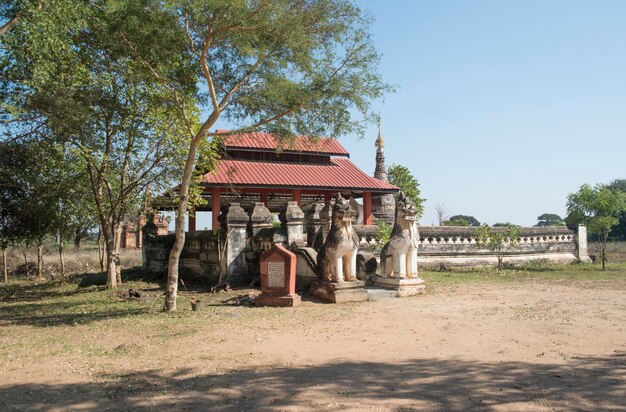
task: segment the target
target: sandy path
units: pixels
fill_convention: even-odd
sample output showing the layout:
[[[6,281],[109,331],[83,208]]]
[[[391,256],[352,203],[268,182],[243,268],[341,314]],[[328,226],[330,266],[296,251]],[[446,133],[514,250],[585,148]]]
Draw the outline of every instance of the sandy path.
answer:
[[[105,321],[98,329],[77,327],[65,339],[100,349],[109,356],[88,356],[82,351],[61,352],[42,361],[21,358],[1,373],[0,409],[17,410],[121,409],[130,410],[362,410],[491,410],[495,411],[626,410],[626,282],[552,282],[542,281],[505,284],[461,284],[440,288],[427,296],[359,304],[331,305],[308,302],[294,309],[224,307],[205,317],[182,317],[180,323],[164,328],[156,322],[140,326],[131,334],[113,321]],[[32,329],[54,337],[55,330]]]

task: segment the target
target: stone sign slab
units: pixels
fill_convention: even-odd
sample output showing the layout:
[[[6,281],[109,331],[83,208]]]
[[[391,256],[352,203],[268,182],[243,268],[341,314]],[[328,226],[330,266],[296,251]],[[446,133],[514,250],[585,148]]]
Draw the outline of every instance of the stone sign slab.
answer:
[[[260,261],[261,288],[262,292],[255,300],[256,306],[295,306],[301,302],[300,296],[295,293],[296,269],[296,255],[285,248],[281,244],[276,244],[261,256]]]

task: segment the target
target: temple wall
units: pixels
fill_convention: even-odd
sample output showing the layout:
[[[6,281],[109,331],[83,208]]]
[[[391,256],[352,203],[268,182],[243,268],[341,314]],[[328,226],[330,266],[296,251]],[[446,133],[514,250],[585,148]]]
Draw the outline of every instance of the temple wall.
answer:
[[[307,243],[307,233],[314,233],[306,226],[312,225],[320,231],[315,235],[320,238],[324,224],[323,216],[309,219],[307,225],[303,225],[304,216],[293,202],[286,206],[283,216],[283,228],[271,228],[271,215],[262,204],[257,204],[253,210],[245,212],[238,204],[232,204],[224,222],[227,226],[221,232],[205,231],[188,232],[180,263],[180,275],[182,279],[192,279],[205,281],[210,284],[217,284],[221,272],[223,281],[235,284],[249,284],[258,273],[259,256],[277,242],[295,250],[297,257],[297,274],[299,279],[315,278],[316,246]],[[475,234],[477,227],[418,227],[420,239],[418,251],[418,266],[423,267],[439,268],[442,263],[448,266],[476,266],[497,265],[497,259],[495,254],[477,244]],[[538,228],[520,228],[520,242],[504,253],[504,264],[521,264],[531,261],[542,261],[558,263],[568,263],[580,259],[587,262],[585,227],[580,228],[580,236],[564,227],[552,227]],[[166,273],[169,254],[174,242],[174,235],[158,235],[144,236],[144,268],[150,272]],[[359,252],[363,265],[372,263],[372,258],[379,259],[381,247],[376,240],[377,225],[353,225],[360,239]],[[218,249],[220,239],[224,242],[228,237],[221,264]]]
[[[218,251],[218,234],[212,231],[186,232],[185,245],[181,254],[179,269],[179,275],[181,279],[190,280],[202,280],[214,284],[218,281],[220,270],[220,265]],[[144,269],[150,272],[167,275],[167,266],[170,252],[173,246],[175,238],[174,234],[144,238]]]
[[[497,265],[497,258],[494,253],[477,244],[475,236],[476,227],[435,227],[423,226],[418,228],[420,239],[420,244],[418,250],[418,262],[421,267],[438,267],[442,264],[450,266],[474,266]],[[526,262],[539,260],[557,263],[568,263],[579,259],[577,236],[575,232],[571,231],[565,227],[547,227],[543,228],[534,227],[530,228],[520,228],[520,242],[504,253],[504,263],[521,264]],[[359,235],[360,241],[360,250],[371,252],[377,257],[380,253],[380,245],[375,241],[376,226],[354,226]],[[586,260],[586,249],[580,259]],[[503,228],[495,230],[507,231]]]

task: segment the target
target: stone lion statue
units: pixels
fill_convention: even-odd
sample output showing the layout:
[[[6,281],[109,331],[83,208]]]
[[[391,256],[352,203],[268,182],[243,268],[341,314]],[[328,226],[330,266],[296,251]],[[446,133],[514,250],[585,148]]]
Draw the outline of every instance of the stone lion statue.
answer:
[[[385,277],[404,278],[418,278],[417,257],[417,252],[419,241],[419,236],[416,223],[416,216],[417,210],[415,204],[400,191],[396,204],[395,220],[390,240],[383,248],[381,252],[381,276]]]
[[[348,200],[343,199],[339,192],[335,199],[335,203],[332,210],[332,221],[329,233],[317,257],[317,274],[320,279],[333,282],[356,281],[356,261],[359,238],[352,226],[356,213],[350,206]]]

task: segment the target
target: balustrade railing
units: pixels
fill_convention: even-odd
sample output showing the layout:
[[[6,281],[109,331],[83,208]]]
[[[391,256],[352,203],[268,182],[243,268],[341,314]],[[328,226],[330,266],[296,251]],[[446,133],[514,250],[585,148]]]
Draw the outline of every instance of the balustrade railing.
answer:
[[[423,226],[418,228],[420,239],[420,243],[425,246],[430,245],[476,245],[477,242],[475,234],[476,228],[464,227],[441,227]],[[519,244],[530,245],[534,244],[557,243],[575,243],[575,233],[564,227],[556,227],[536,228],[520,228]],[[360,245],[368,246],[377,246],[376,234],[378,229],[376,225],[354,225],[355,230],[359,238]],[[497,230],[505,231],[507,228],[492,228]]]

